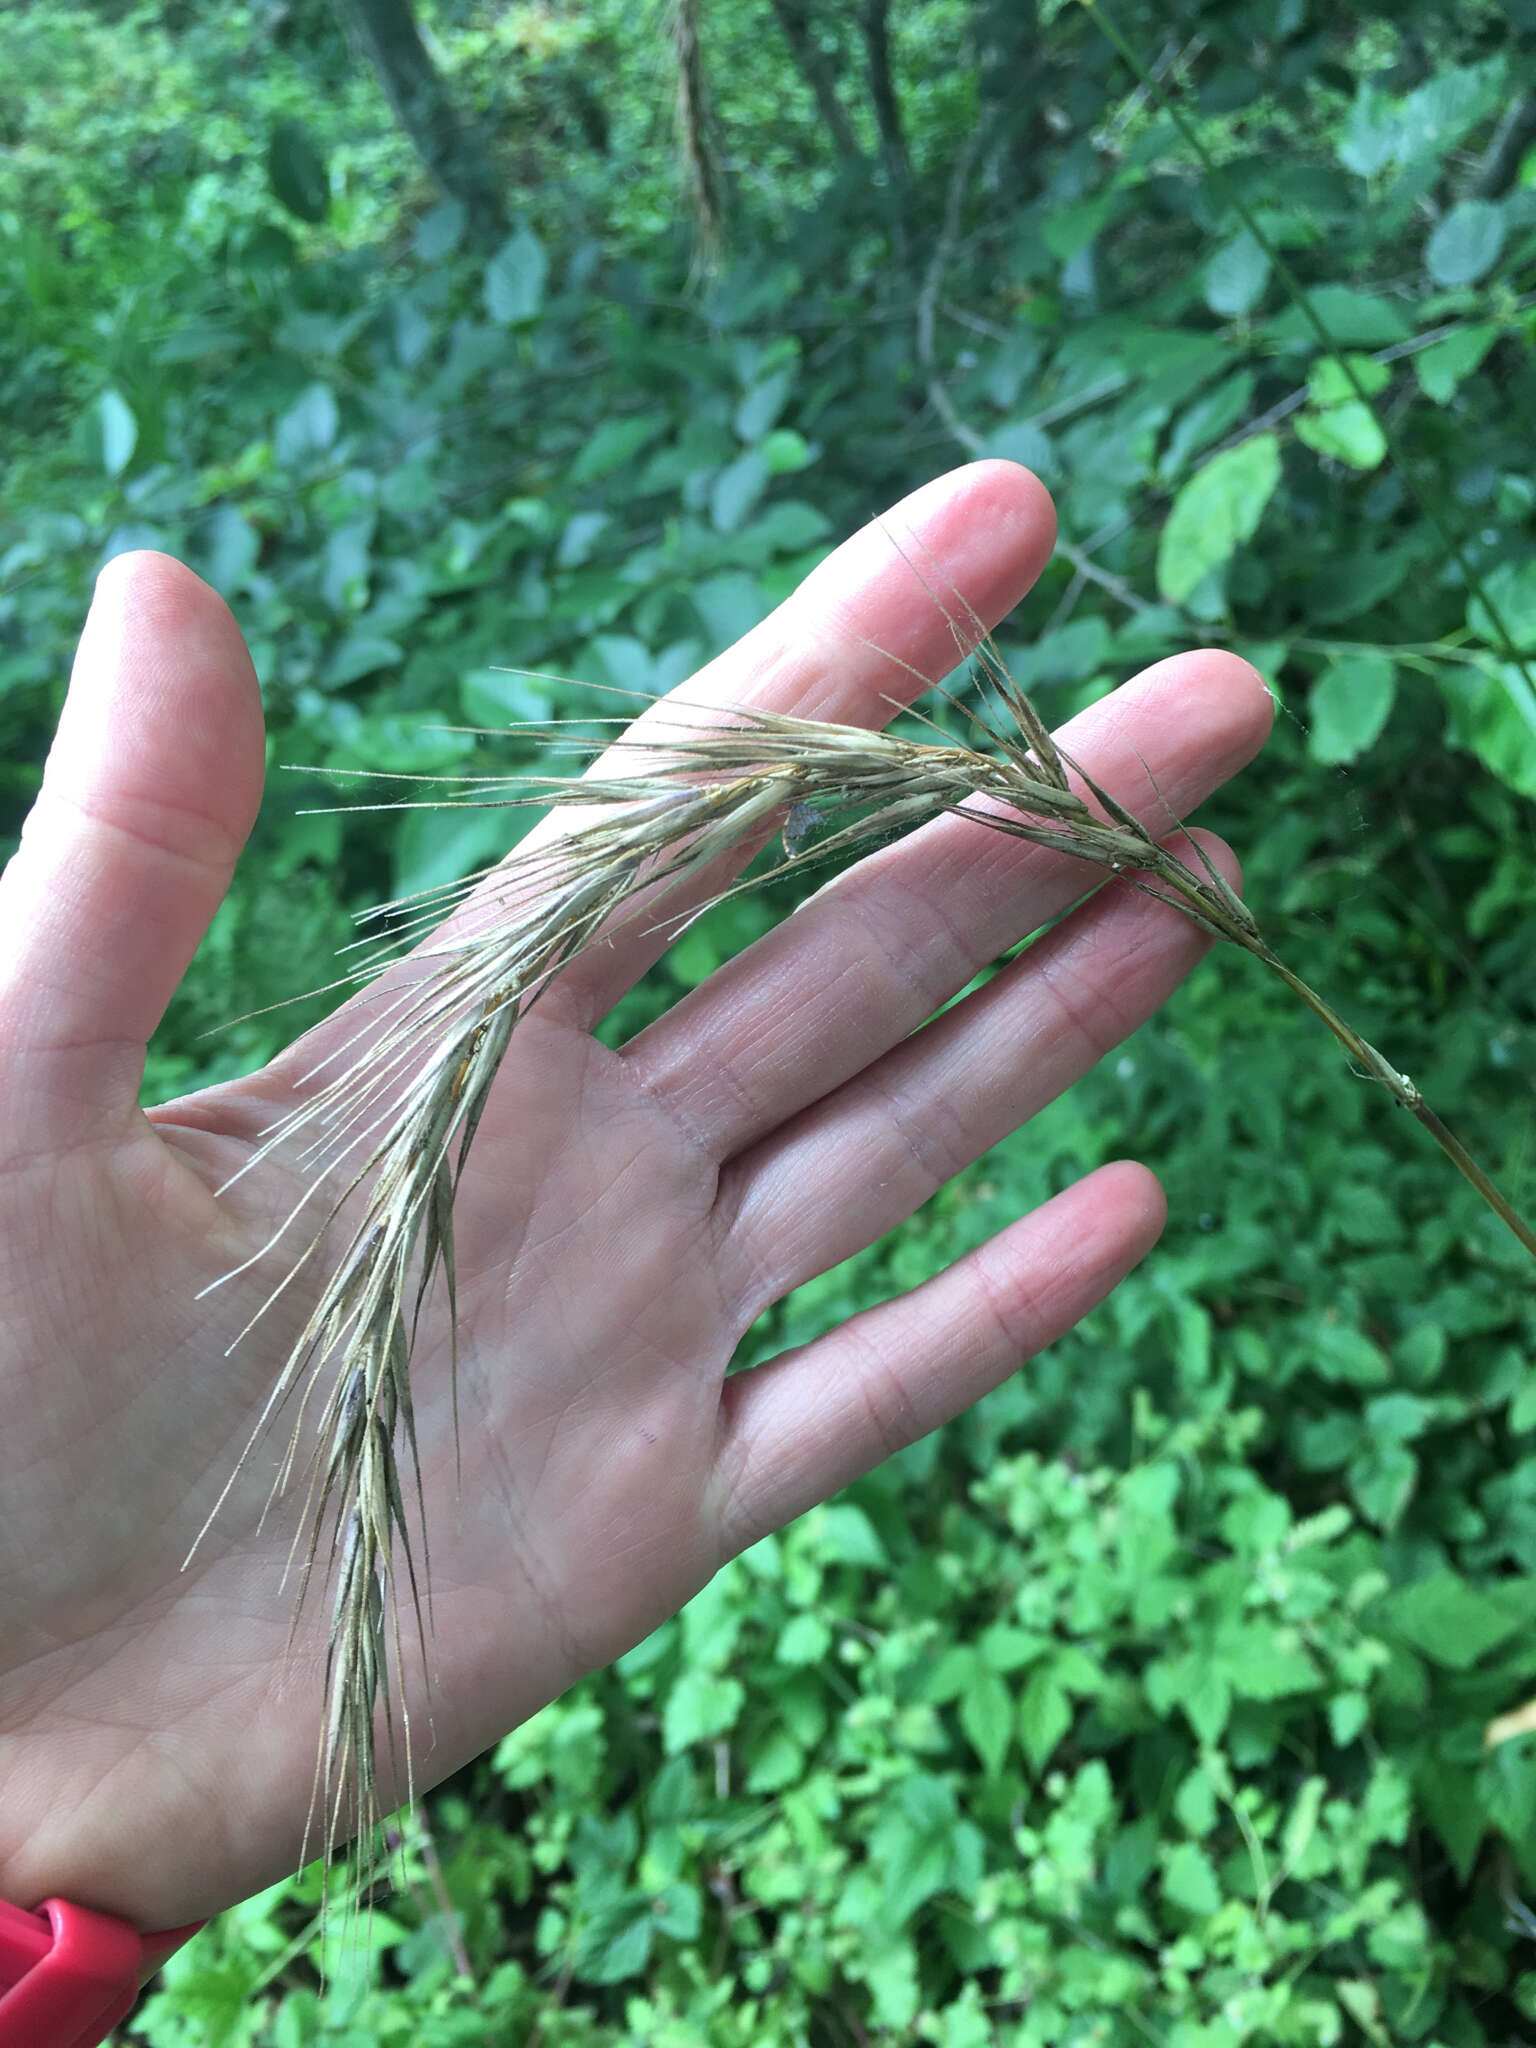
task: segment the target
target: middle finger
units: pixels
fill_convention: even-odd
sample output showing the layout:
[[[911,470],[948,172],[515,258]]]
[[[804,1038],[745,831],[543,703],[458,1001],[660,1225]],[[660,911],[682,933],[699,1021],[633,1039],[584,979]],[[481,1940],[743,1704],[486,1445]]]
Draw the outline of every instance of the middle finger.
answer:
[[[660,1098],[715,1157],[726,1161],[847,1081],[923,1024],[985,964],[1068,907],[1096,878],[1085,863],[949,815],[866,859],[699,987],[626,1047],[623,1056],[639,1083]],[[1224,652],[1200,651],[1163,661],[1072,721],[1060,736],[1065,749],[1160,837],[1254,755],[1267,735],[1272,706],[1268,691],[1249,665]]]

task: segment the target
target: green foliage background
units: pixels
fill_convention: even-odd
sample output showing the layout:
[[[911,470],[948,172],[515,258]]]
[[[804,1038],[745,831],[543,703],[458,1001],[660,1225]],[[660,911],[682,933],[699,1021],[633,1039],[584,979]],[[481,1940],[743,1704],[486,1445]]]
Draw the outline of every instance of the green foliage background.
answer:
[[[38,5],[0,15],[0,829],[15,833],[34,789],[95,567],[130,545],[172,549],[226,593],[263,675],[274,764],[452,770],[475,742],[433,727],[605,712],[596,684],[663,689],[764,614],[845,530],[968,451],[1026,460],[1055,490],[1067,547],[1002,644],[1054,718],[1191,640],[1232,644],[1261,664],[1286,710],[1266,760],[1211,810],[1245,855],[1250,895],[1296,965],[1420,1082],[1530,1210],[1536,995],[1536,725],[1533,506],[1536,8],[1268,0],[1118,8],[1114,19],[1158,84],[1138,84],[1087,7],[897,0],[889,19],[901,148],[882,147],[855,9],[808,12],[849,133],[832,133],[768,0],[718,0],[701,22],[729,206],[722,260],[701,273],[676,158],[666,16],[653,4],[442,1],[424,16],[455,94],[480,117],[507,191],[507,239],[486,251],[425,179],[373,80],[319,0]],[[1165,1244],[1107,1305],[978,1410],[725,1570],[688,1610],[443,1789],[405,1833],[402,1887],[374,1911],[372,1956],[314,1931],[314,1873],[232,1911],[171,1964],[128,2034],[155,2047],[331,2043],[988,2044],[1509,2043],[1536,2021],[1536,1734],[1485,1747],[1484,1728],[1536,1694],[1536,1318],[1522,1260],[1421,1140],[1244,961],[1216,959],[1121,1053],[887,1240],[782,1304],[753,1339],[763,1356],[925,1276],[1090,1165],[1129,1150],[1158,1168],[1172,1202]],[[479,864],[506,843],[496,813],[305,818],[313,783],[275,771],[251,853],[150,1059],[153,1097],[260,1062],[311,1010],[202,1032],[318,980],[358,907]],[[696,929],[611,1026],[632,1029],[787,906],[741,903]],[[1322,346],[1274,266],[1283,255],[1333,337]]]

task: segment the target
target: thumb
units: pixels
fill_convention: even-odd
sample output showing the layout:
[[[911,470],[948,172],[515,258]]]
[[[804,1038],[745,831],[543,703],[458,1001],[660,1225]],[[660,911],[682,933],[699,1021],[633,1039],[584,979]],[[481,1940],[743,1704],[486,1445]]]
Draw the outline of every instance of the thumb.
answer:
[[[163,554],[135,553],[116,558],[101,571],[38,799],[25,824],[19,849],[0,879],[0,1085],[7,1149],[51,1148],[84,1141],[121,1123],[136,1103],[146,1045],[224,895],[259,805],[264,765],[263,721],[256,677],[239,630],[223,601],[188,569]]]

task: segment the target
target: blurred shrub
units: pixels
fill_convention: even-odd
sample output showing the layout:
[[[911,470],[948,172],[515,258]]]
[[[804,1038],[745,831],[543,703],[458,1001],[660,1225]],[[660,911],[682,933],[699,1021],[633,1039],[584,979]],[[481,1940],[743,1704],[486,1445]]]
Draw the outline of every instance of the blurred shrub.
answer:
[[[9,97],[0,170],[0,824],[14,832],[31,796],[94,568],[123,547],[169,547],[225,592],[249,634],[266,694],[274,771],[252,852],[150,1059],[155,1095],[261,1061],[313,1008],[200,1034],[318,980],[359,906],[475,867],[509,842],[497,812],[304,815],[328,785],[277,766],[455,773],[479,743],[460,729],[561,715],[594,734],[621,690],[662,690],[758,620],[853,523],[966,451],[1028,461],[1056,492],[1066,547],[1003,645],[1054,717],[1191,639],[1235,644],[1275,682],[1286,713],[1265,763],[1212,807],[1301,967],[1424,1083],[1530,1204],[1536,691],[1536,573],[1531,566],[1531,10],[1398,8],[1334,19],[1296,0],[1235,0],[1178,17],[1128,4],[1119,25],[1195,124],[1206,165],[1082,10],[909,0],[889,20],[899,152],[881,124],[853,11],[825,12],[808,60],[783,35],[804,10],[728,0],[705,25],[731,235],[723,268],[693,277],[653,17],[618,5],[423,10],[446,70],[495,138],[514,230],[488,257],[433,192],[321,8],[48,5],[0,16]],[[771,1312],[746,1363],[925,1276],[1090,1165],[1129,1148],[1157,1164],[1172,1202],[1166,1245],[1102,1310],[976,1412],[727,1569],[687,1611],[437,1796],[365,1958],[310,1936],[313,1876],[238,1908],[174,1962],[134,2028],[148,2042],[840,2043],[1495,2043],[1536,2019],[1536,1749],[1509,1719],[1535,1694],[1536,1396],[1528,1275],[1409,1129],[1238,962],[1214,962],[1118,1056],[895,1235]],[[609,1028],[627,1031],[760,930],[765,908],[739,904],[701,925]],[[1300,274],[1329,340],[1292,300],[1274,258]],[[545,743],[513,733],[496,758],[530,763]]]

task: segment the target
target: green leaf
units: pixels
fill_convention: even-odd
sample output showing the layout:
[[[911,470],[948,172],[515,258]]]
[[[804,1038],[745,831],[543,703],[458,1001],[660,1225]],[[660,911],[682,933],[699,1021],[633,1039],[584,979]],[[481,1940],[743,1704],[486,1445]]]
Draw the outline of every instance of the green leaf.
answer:
[[[548,257],[540,240],[525,226],[520,226],[489,261],[483,279],[483,300],[489,316],[500,325],[509,326],[533,321],[542,307],[549,266]]]
[[[822,1510],[816,1530],[816,1552],[823,1560],[883,1570],[889,1563],[888,1553],[867,1514],[849,1501],[830,1504]]]
[[[1337,1224],[1340,1234],[1350,1245],[1379,1246],[1403,1242],[1406,1233],[1404,1221],[1400,1210],[1382,1189],[1367,1183],[1351,1182],[1339,1189],[1341,1199],[1338,1206]]]
[[[1260,303],[1269,280],[1271,269],[1270,259],[1253,235],[1245,229],[1217,250],[1204,267],[1204,300],[1213,312],[1224,317],[1238,317],[1248,315]]]
[[[711,489],[710,498],[711,521],[719,533],[734,533],[759,500],[769,480],[768,464],[760,447],[753,447],[746,450],[719,473]]]
[[[1429,238],[1425,252],[1426,269],[1434,283],[1446,289],[1469,285],[1483,278],[1497,261],[1505,243],[1506,223],[1503,207],[1488,200],[1470,199],[1455,204],[1436,225]]]
[[[1021,1742],[1032,1771],[1038,1775],[1072,1724],[1073,1714],[1069,1696],[1047,1667],[1033,1673],[1020,1701],[1018,1716]]]
[[[696,1743],[712,1740],[726,1733],[735,1723],[746,1698],[744,1686],[735,1678],[698,1670],[683,1671],[670,1690],[663,1715],[663,1746],[671,1756]]]
[[[546,719],[552,714],[554,684],[551,679],[514,671],[485,669],[469,672],[460,679],[459,696],[461,716],[471,724],[490,728]]]
[[[1346,286],[1327,285],[1314,288],[1308,295],[1311,307],[1335,346],[1374,348],[1408,339],[1411,331],[1400,308],[1389,299]],[[1267,323],[1267,331],[1279,342],[1298,343],[1310,348],[1316,346],[1316,331],[1300,307],[1294,304]]]
[[[1037,1660],[1053,1647],[1053,1638],[1036,1630],[1023,1630],[1005,1622],[997,1622],[990,1625],[977,1640],[973,1654],[993,1670],[1002,1673],[1009,1673]]]
[[[1248,412],[1257,382],[1252,371],[1239,371],[1196,398],[1174,424],[1158,466],[1158,477],[1167,483],[1182,475],[1191,457],[1201,448],[1225,434]]]
[[[656,1930],[681,1943],[696,1940],[702,1925],[702,1902],[698,1886],[681,1882],[667,1885],[650,1904]]]
[[[1402,1843],[1406,1840],[1413,1821],[1411,1788],[1403,1769],[1391,1757],[1382,1757],[1375,1765],[1359,1810],[1359,1828],[1368,1841]]]
[[[1217,1812],[1215,1788],[1208,1772],[1200,1767],[1187,1774],[1175,1795],[1173,1806],[1174,1816],[1189,1835],[1202,1836],[1208,1834],[1216,1826]]]
[[[1412,1497],[1418,1478],[1420,1461],[1402,1442],[1375,1442],[1347,1468],[1346,1479],[1350,1490],[1366,1519],[1388,1532],[1395,1527]]]
[[[899,2029],[905,2035],[916,2018],[921,2002],[921,1994],[916,1955],[910,1941],[899,1941],[880,1945],[862,1959],[861,1976],[872,1994],[874,2020],[882,2032]]]
[[[230,1956],[202,1961],[196,1969],[176,1972],[164,1989],[149,1998],[135,2015],[134,2031],[146,2033],[153,2048],[230,2048],[244,2048],[252,2039],[252,1994],[260,1977],[260,1957],[239,1951]],[[62,2038],[50,2030],[53,2040]]]
[[[272,2048],[310,2048],[321,2039],[322,2024],[319,2000],[306,1987],[296,1987],[287,1993],[273,2019],[271,2035]],[[152,2048],[160,2048],[158,2039],[152,2031],[148,2036]],[[136,2017],[135,2032],[139,2031],[143,2022],[144,2010]],[[432,1944],[435,1954],[441,1952],[435,1939]]]
[[[1332,660],[1312,689],[1307,701],[1309,719],[1308,750],[1314,759],[1330,764],[1353,761],[1377,740],[1390,714],[1395,694],[1395,671],[1386,654],[1370,650]]]
[[[1308,377],[1308,393],[1314,405],[1322,409],[1344,404],[1364,393],[1367,397],[1379,394],[1391,381],[1390,367],[1365,354],[1351,352],[1342,358],[1334,356],[1321,357],[1313,366]]]
[[[700,1784],[691,1757],[674,1757],[670,1763],[664,1763],[645,1793],[645,1815],[653,1836],[695,1817],[700,1811]]]
[[[126,470],[138,442],[138,422],[132,409],[118,390],[109,387],[100,394],[96,404],[103,467],[110,478],[119,477]]]
[[[1180,1710],[1203,1744],[1215,1745],[1226,1727],[1232,1707],[1232,1689],[1225,1672],[1217,1660],[1207,1655],[1154,1660],[1147,1668],[1143,1682],[1149,1703],[1161,1717]]]
[[[1523,1872],[1529,1874],[1536,1845],[1536,1748],[1528,1736],[1522,1740],[1509,1740],[1500,1744],[1485,1761],[1478,1775],[1483,1810],[1515,1851]]]
[[[364,677],[398,665],[404,660],[404,651],[398,642],[385,636],[363,632],[354,632],[346,635],[325,663],[324,680],[326,688],[341,689]]]
[[[505,853],[513,836],[507,813],[494,809],[421,809],[408,812],[394,840],[394,895],[403,896],[434,888],[469,875]]]
[[[1350,1745],[1366,1726],[1370,1717],[1370,1705],[1367,1695],[1356,1691],[1347,1691],[1336,1695],[1329,1701],[1328,1712],[1330,1734],[1335,1744],[1341,1748]]]
[[[346,1925],[343,1918],[332,1924],[328,1924],[319,1929],[309,1951],[327,1978],[357,1961],[359,1946],[356,1928]],[[408,1938],[410,1930],[390,1915],[376,1908],[370,1913],[368,1925],[368,1943],[360,1945],[369,1951],[364,1963],[371,1971],[383,1953],[398,1946]]]
[[[1507,64],[1500,55],[1479,64],[1459,66],[1447,64],[1435,66],[1425,83],[1415,88],[1400,105],[1395,153],[1401,163],[1435,163],[1499,105],[1507,93]]]
[[[230,322],[213,318],[204,319],[188,318],[164,339],[154,351],[155,362],[165,364],[200,361],[227,354],[241,344],[240,330]]]
[[[1524,1434],[1536,1427],[1536,1369],[1532,1369],[1527,1374],[1522,1384],[1510,1402],[1508,1412],[1508,1426],[1513,1434]]]
[[[1161,1886],[1162,1894],[1169,1902],[1195,1917],[1204,1918],[1214,1913],[1221,1904],[1222,1897],[1214,1864],[1205,1849],[1197,1842],[1182,1842],[1170,1850],[1164,1865]]]
[[[1051,254],[1064,263],[1088,249],[1115,212],[1121,196],[1115,190],[1101,192],[1088,199],[1053,207],[1041,227],[1041,238]]]
[[[584,483],[608,475],[628,461],[668,426],[669,420],[665,413],[654,412],[600,421],[571,464],[570,478],[573,483]]]
[[[1380,1347],[1362,1332],[1347,1325],[1316,1316],[1307,1326],[1311,1362],[1318,1373],[1326,1379],[1362,1385],[1384,1384],[1390,1377],[1390,1364]]]
[[[1438,404],[1447,404],[1466,377],[1475,372],[1500,336],[1500,328],[1492,322],[1470,323],[1418,353],[1413,360],[1415,374],[1425,395]]]
[[[828,1624],[819,1614],[801,1613],[792,1617],[780,1634],[775,1652],[777,1662],[793,1667],[818,1666],[827,1655],[832,1643],[832,1631]]]
[[[698,987],[719,967],[724,956],[714,938],[696,923],[669,950],[666,961],[670,970],[686,988]],[[784,1634],[795,1647],[809,1635],[814,1639],[817,1629],[826,1630],[817,1616],[800,1616],[789,1624]],[[784,1661],[812,1662],[815,1657],[802,1657],[792,1657]]]
[[[424,265],[438,264],[460,244],[467,222],[466,210],[461,201],[449,198],[424,215],[417,225],[413,239],[415,254]]]
[[[968,1644],[950,1644],[928,1670],[921,1687],[919,1696],[926,1704],[941,1705],[959,1699],[978,1678],[985,1667],[978,1649]]]
[[[1002,423],[985,436],[980,452],[987,457],[1015,462],[1044,477],[1049,477],[1057,466],[1054,449],[1049,436],[1028,419]]]
[[[269,139],[267,158],[268,183],[275,197],[295,217],[310,223],[324,222],[331,205],[330,181],[325,158],[305,123],[288,117],[276,123]]]
[[[775,1728],[770,1730],[761,1743],[750,1755],[745,1788],[749,1794],[764,1795],[779,1791],[803,1778],[806,1766],[805,1752],[787,1731]]]
[[[767,555],[778,553],[798,553],[809,548],[828,533],[828,520],[817,508],[798,500],[780,499],[770,504],[740,532],[739,541]]]
[[[581,1982],[593,1984],[613,1984],[640,1975],[649,1959],[657,1924],[648,1899],[642,1894],[630,1893],[612,1906],[597,1912],[583,1930],[575,1949],[572,1972]]]
[[[334,392],[325,383],[315,382],[307,387],[276,423],[273,442],[275,458],[285,466],[298,465],[326,453],[334,443],[339,427],[339,410]]]
[[[1398,121],[1393,101],[1387,93],[1366,79],[1360,79],[1337,148],[1338,159],[1345,167],[1361,176],[1372,176],[1393,160],[1398,132]]]
[[[1381,548],[1366,544],[1339,553],[1319,566],[1308,593],[1308,614],[1314,627],[1352,620],[1372,610],[1398,590],[1426,557],[1421,538]]]
[[[241,589],[256,566],[261,546],[261,536],[249,520],[232,504],[222,504],[215,510],[209,526],[205,572],[209,581],[223,594],[230,595]]]
[[[1300,1465],[1304,1470],[1321,1471],[1338,1469],[1346,1464],[1357,1448],[1361,1437],[1361,1424],[1356,1416],[1336,1410],[1315,1418],[1298,1416],[1291,1426]]]
[[[609,513],[594,509],[575,512],[566,522],[555,550],[556,568],[569,569],[580,566],[589,559],[596,542],[611,522]]]
[[[980,1758],[988,1775],[995,1776],[1001,1769],[1013,1738],[1014,1706],[1012,1693],[997,1674],[984,1668],[979,1670],[970,1687],[961,1697],[959,1715],[962,1730]]]
[[[770,477],[793,474],[807,467],[816,460],[817,449],[795,430],[786,428],[777,428],[765,436],[758,447]]]
[[[1281,462],[1277,435],[1267,432],[1213,457],[1180,488],[1160,537],[1157,566],[1158,590],[1168,603],[1181,604],[1211,570],[1221,567],[1253,535],[1281,478]]]
[[[1422,1435],[1433,1422],[1436,1412],[1435,1403],[1405,1392],[1393,1392],[1368,1402],[1365,1413],[1365,1423],[1368,1434],[1379,1439],[1401,1442],[1411,1441]]]
[[[1314,1838],[1328,1787],[1327,1780],[1320,1776],[1313,1776],[1304,1780],[1284,1826],[1281,1839],[1281,1854],[1284,1867],[1293,1873],[1301,1863]]]
[[[1414,1790],[1424,1814],[1445,1845],[1460,1880],[1465,1883],[1470,1876],[1488,1824],[1475,1773],[1432,1756],[1421,1761],[1415,1770]]]
[[[1481,591],[1474,593],[1467,606],[1466,621],[1470,634],[1501,653],[1504,645],[1489,607],[1496,611],[1499,623],[1511,637],[1517,652],[1536,651],[1536,557],[1501,563],[1483,575]]]
[[[410,293],[401,293],[392,302],[395,353],[397,361],[406,369],[413,369],[421,364],[437,335],[437,328]]]
[[[1057,1682],[1070,1694],[1086,1697],[1096,1696],[1105,1689],[1106,1675],[1102,1665],[1084,1647],[1070,1643],[1059,1647],[1051,1659],[1050,1669]]]
[[[1369,407],[1358,401],[1350,401],[1319,412],[1304,412],[1296,420],[1296,431],[1299,438],[1318,453],[1365,471],[1377,468],[1387,455],[1387,442],[1383,431]]]
[[[780,369],[760,381],[749,390],[738,405],[732,421],[733,428],[739,439],[747,443],[759,442],[772,429],[792,389],[796,372],[793,366]]]
[[[686,1668],[721,1672],[731,1663],[746,1616],[742,1598],[743,1570],[735,1561],[724,1568],[700,1590],[681,1612],[683,1661]]]
[[[691,593],[693,602],[715,648],[723,648],[742,636],[767,615],[772,606],[757,579],[744,573],[727,573],[706,579],[694,586]]]
[[[1492,673],[1465,663],[1442,669],[1437,680],[1449,713],[1446,730],[1447,743],[1474,752],[1495,775],[1525,796],[1536,798],[1536,712],[1529,678],[1512,663],[1496,663]]]
[[[1391,1595],[1378,1611],[1384,1624],[1438,1665],[1457,1670],[1468,1669],[1515,1633],[1519,1623],[1483,1593],[1449,1570],[1442,1570]]]
[[[955,1792],[946,1781],[923,1773],[902,1780],[886,1802],[869,1835],[870,1858],[881,1878],[886,1916],[892,1925],[903,1926],[925,1901],[952,1883],[957,1811]]]
[[[1309,1653],[1298,1641],[1288,1639],[1291,1633],[1254,1624],[1242,1630],[1241,1645],[1223,1653],[1222,1666],[1238,1698],[1268,1701],[1310,1692],[1321,1684],[1321,1673]]]
[[[1356,2026],[1372,2048],[1389,2048],[1390,2038],[1383,2023],[1382,1998],[1378,1987],[1373,1981],[1363,1978],[1340,1978],[1335,1980],[1334,1989],[1339,2005]]]

